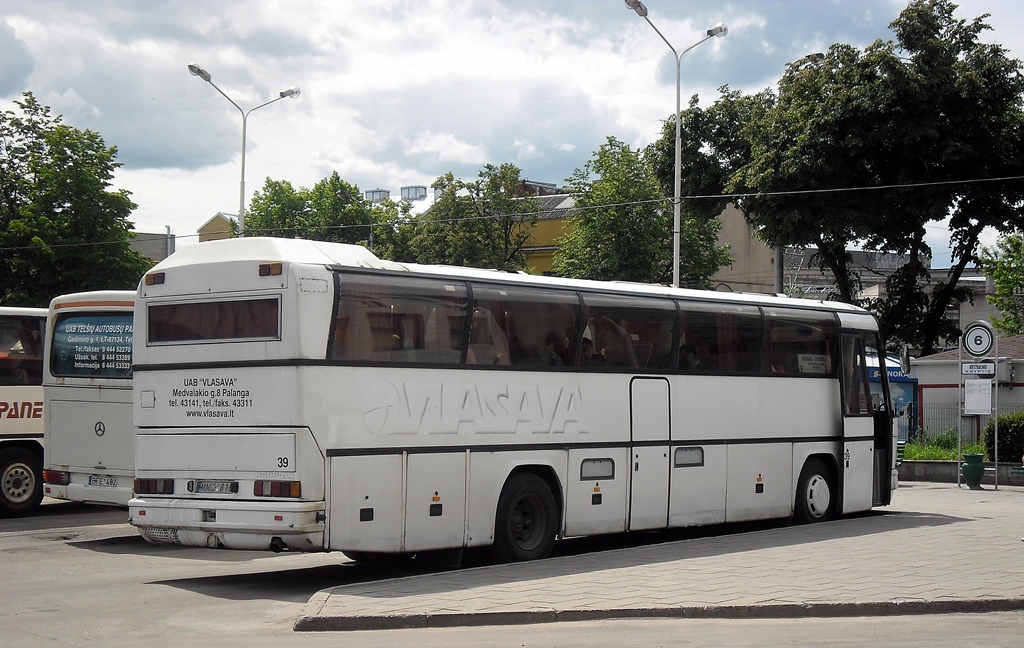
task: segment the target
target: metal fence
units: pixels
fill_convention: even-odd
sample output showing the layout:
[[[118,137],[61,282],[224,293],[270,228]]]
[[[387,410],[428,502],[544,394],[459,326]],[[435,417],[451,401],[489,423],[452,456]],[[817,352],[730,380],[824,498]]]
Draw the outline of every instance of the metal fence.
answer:
[[[962,415],[960,412],[962,405],[957,403],[924,403],[920,405],[921,420],[919,426],[913,426],[905,416],[901,419],[909,422],[905,425],[901,423],[899,431],[899,440],[905,440],[923,435],[927,438],[943,435],[951,430],[956,431],[959,422],[963,438],[967,442],[975,442],[981,440],[981,433],[993,415]],[[1015,412],[1021,408],[1018,404],[1000,404],[998,408],[998,414],[1003,415]]]

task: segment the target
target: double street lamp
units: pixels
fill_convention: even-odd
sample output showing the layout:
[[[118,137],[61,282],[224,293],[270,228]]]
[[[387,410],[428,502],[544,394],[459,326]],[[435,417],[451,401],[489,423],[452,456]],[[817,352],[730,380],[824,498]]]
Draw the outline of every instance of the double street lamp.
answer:
[[[681,58],[686,53],[712,37],[724,37],[728,31],[727,26],[720,24],[706,31],[706,35],[700,40],[682,51],[678,51],[647,17],[648,12],[647,8],[641,0],[625,0],[626,7],[636,12],[640,17],[644,18],[668,46],[675,56],[676,70],[675,148],[675,158],[673,214],[673,287],[679,287],[681,210]]]
[[[247,117],[251,112],[287,97],[297,97],[301,94],[299,87],[293,87],[280,92],[278,97],[245,111],[213,82],[211,74],[194,62],[188,65],[188,69],[191,75],[198,77],[212,86],[234,106],[240,113],[242,117],[241,173],[238,218],[238,232],[240,236],[244,230],[245,192],[245,166]]]

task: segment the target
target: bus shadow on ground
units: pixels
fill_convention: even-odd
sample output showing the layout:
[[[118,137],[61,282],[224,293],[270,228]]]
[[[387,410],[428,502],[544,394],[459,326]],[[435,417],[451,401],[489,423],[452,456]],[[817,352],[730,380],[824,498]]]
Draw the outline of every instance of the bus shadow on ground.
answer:
[[[448,571],[454,568],[438,563],[416,565],[413,561],[395,565],[364,565],[348,562],[338,553],[339,564],[245,573],[154,581],[147,584],[169,586],[208,596],[234,600],[275,600],[283,602],[305,602],[316,592],[327,588]]]
[[[756,534],[756,549],[767,549],[867,536],[909,529],[944,526],[972,520],[942,514],[870,511],[831,522],[796,527],[783,520],[726,524],[694,528],[619,534],[564,540],[556,543],[551,559],[518,565],[491,565],[485,550],[473,549],[462,552],[461,561],[452,561],[453,552],[444,552],[441,556],[401,558],[392,563],[368,564],[348,562],[338,552],[339,564],[303,568],[164,580],[151,583],[179,588],[210,596],[239,600],[264,599],[287,601],[305,601],[318,591],[334,587],[462,570],[475,569],[473,586],[519,582],[534,578],[532,569],[542,578],[575,575],[593,569],[593,562],[573,558],[599,557],[601,570],[724,555],[752,550],[750,534]],[[454,583],[449,579],[438,579],[435,586],[438,593],[451,591]],[[217,555],[226,550],[195,550]]]
[[[42,531],[70,527],[109,524],[127,523],[127,510],[110,506],[102,506],[73,502],[54,502],[39,507],[30,514],[22,517],[0,517],[0,533],[9,532]]]
[[[190,547],[171,544],[156,544],[148,542],[132,528],[129,534],[103,538],[68,542],[68,546],[113,555],[134,555],[206,561],[211,562],[245,562],[267,557],[267,552],[261,552]]]

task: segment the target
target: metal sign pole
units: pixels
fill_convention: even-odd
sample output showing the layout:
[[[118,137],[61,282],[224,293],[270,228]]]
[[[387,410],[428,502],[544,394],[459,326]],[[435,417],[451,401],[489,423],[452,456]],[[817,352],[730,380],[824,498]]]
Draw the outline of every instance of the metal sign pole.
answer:
[[[965,380],[965,376],[962,370],[963,364],[963,350],[964,344],[961,343],[958,350],[958,364],[960,376],[959,381],[957,419],[957,466],[956,470],[957,478],[957,487],[961,488],[961,466],[963,462],[962,449],[962,427],[964,415]]]
[[[998,490],[999,481],[998,476],[999,472],[998,449],[999,413],[998,405],[999,403],[999,379],[998,375],[999,367],[999,345],[998,335],[994,335],[995,357],[995,364],[996,372],[994,378],[995,386],[994,403],[995,401],[994,438],[994,489]]]

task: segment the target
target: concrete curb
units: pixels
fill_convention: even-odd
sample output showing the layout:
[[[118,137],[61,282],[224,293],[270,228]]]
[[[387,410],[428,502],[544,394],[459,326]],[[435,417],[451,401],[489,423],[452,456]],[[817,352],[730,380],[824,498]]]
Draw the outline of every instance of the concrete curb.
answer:
[[[437,613],[353,616],[341,617],[302,613],[293,626],[294,631],[351,631],[517,625],[619,619],[654,618],[699,619],[754,619],[833,618],[867,616],[890,616],[963,613],[986,613],[1024,610],[1024,598],[1007,599],[962,599],[929,601],[917,600],[903,600],[849,603],[818,603],[767,605],[610,609],[529,610],[473,613]],[[327,592],[319,592],[306,605],[319,611],[328,597]]]

